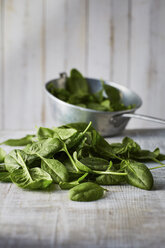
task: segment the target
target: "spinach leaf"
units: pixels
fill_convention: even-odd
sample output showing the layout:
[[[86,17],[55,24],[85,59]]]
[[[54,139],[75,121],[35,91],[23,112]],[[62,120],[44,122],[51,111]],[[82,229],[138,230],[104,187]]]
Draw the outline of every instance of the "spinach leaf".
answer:
[[[83,108],[87,108],[86,104],[82,103],[78,103],[80,104],[75,104],[75,105]]]
[[[159,148],[157,148],[152,152],[148,150],[140,150],[136,152],[131,153],[130,156],[132,159],[139,160],[144,160],[142,161],[146,160],[149,160],[154,161],[156,157],[157,158],[159,156],[160,152]]]
[[[157,160],[161,161],[165,160],[165,154],[162,154],[160,153],[157,158]]]
[[[110,144],[111,153],[112,153],[118,156],[119,155],[120,155],[120,159],[124,157],[128,158],[132,153],[136,153],[141,150],[140,146],[134,141],[130,138],[129,137],[125,137],[122,142],[123,143],[114,143]]]
[[[95,151],[96,152],[103,158],[108,160],[113,159],[120,159],[114,152],[112,147],[111,146],[97,131],[93,130],[91,133],[91,137],[92,145]]]
[[[49,174],[43,170],[37,167],[38,168],[33,168],[29,170],[26,165],[24,159],[23,153],[20,152],[22,151],[16,150],[13,153],[13,163],[15,167],[10,167],[11,172],[10,175],[12,181],[20,187],[28,189],[43,189],[47,187],[52,183],[52,180]]]
[[[24,150],[27,154],[34,155],[38,154],[43,157],[50,157],[61,150],[63,148],[63,144],[60,139],[56,138],[49,138],[47,139],[32,143],[34,144],[30,144],[26,146]]]
[[[3,163],[6,155],[6,153],[1,147],[0,149],[0,163]]]
[[[101,104],[93,102],[92,102],[87,104],[87,108],[99,111],[107,111],[110,109],[105,106]]]
[[[90,182],[84,182],[72,188],[69,192],[69,196],[70,200],[75,201],[94,201],[99,199],[102,198],[102,197],[104,193],[104,189],[98,185],[94,183]]]
[[[67,102],[71,104],[77,105],[79,104],[83,104],[93,101],[93,96],[88,94],[79,93],[78,95],[77,93],[75,94],[70,95],[69,100]]]
[[[90,157],[94,157],[94,156],[98,157],[98,155],[94,150],[92,146],[85,144],[84,145],[84,146],[77,150],[76,148],[76,150],[78,154],[78,159],[80,159]]]
[[[41,140],[51,138],[59,138],[59,136],[62,140],[66,140],[67,139],[77,132],[76,130],[72,128],[58,127],[52,129],[41,127],[38,130],[37,134],[38,140]]]
[[[83,139],[85,134],[89,129],[91,125],[91,121],[87,126],[83,132],[77,132],[74,134],[69,138],[65,141],[65,143],[68,149],[69,149],[73,148],[72,149],[76,147],[80,144]]]
[[[55,159],[46,159],[42,157],[41,156],[42,161],[41,166],[42,169],[51,175],[52,178],[55,183],[66,182],[68,181],[69,176],[67,170],[63,164],[59,161]]]
[[[103,174],[97,177],[96,179],[96,183],[100,184],[101,185],[119,185],[121,183],[125,182],[125,180],[126,176],[122,173],[121,175],[109,174]],[[116,170],[116,165],[115,165],[111,162],[110,161],[110,165],[109,168],[105,171],[108,172],[115,172],[120,174],[120,171]]]
[[[78,161],[77,157],[77,153],[76,150],[73,154],[73,156],[75,163],[76,167],[81,171],[87,172],[91,172],[92,170],[88,167],[79,161]]]
[[[77,131],[75,129],[71,128],[54,128],[54,132],[63,140],[66,140],[73,136],[75,134],[76,136]]]
[[[63,126],[62,127],[68,128],[72,128],[77,130],[78,132],[82,132],[87,128],[89,124],[81,122],[76,122],[78,123],[70,123]],[[88,129],[88,131],[90,131],[94,130],[94,129],[91,125]]]
[[[0,172],[5,172],[6,171],[6,167],[4,163],[0,163]]]
[[[16,149],[14,150],[12,150],[7,156],[6,154],[5,160],[5,164],[7,171],[11,173],[16,170],[20,168],[21,168],[22,164],[22,161],[27,161],[28,156],[27,155],[24,151]]]
[[[113,107],[112,109],[111,103],[109,99],[106,99],[101,102],[101,106],[105,108],[105,111],[109,111],[113,112]]]
[[[80,95],[83,94],[87,94],[89,92],[88,88],[88,84],[86,80],[78,70],[74,69],[72,69],[70,73],[70,77],[67,80],[66,85],[66,89],[70,92],[74,94]]]
[[[60,182],[59,184],[60,188],[64,190],[74,188],[72,187],[76,187],[75,186],[80,184],[80,182],[85,181],[83,180],[87,177],[88,173],[86,173],[84,174],[76,180],[75,181],[67,182]]]
[[[69,173],[73,172],[74,174],[75,170],[75,166],[74,168],[73,165],[69,158],[70,157],[66,157],[68,158],[63,161],[62,162],[65,167]],[[60,161],[60,160],[59,159],[59,161]]]
[[[68,190],[76,186],[77,185],[79,185],[78,181],[73,181],[71,182],[60,182],[59,185],[62,190]]]
[[[80,162],[88,167],[93,170],[97,170],[104,171],[108,169],[109,163],[107,160],[101,158],[93,157],[85,157],[87,158],[82,158],[80,161]]]
[[[125,171],[127,174],[126,178],[128,183],[134,186],[142,189],[149,190],[152,188],[153,184],[153,178],[152,174],[145,164],[131,160],[125,160],[123,163],[123,164],[125,167]]]
[[[33,142],[35,135],[26,135],[25,137],[18,139],[9,139],[0,143],[0,145],[5,144],[3,145],[14,146],[24,146],[28,144],[31,144]]]
[[[38,156],[34,154],[35,155],[28,154],[23,151],[24,150],[14,149],[16,150],[12,150],[8,155],[6,155],[5,159],[5,163],[6,167],[5,165],[7,171],[12,172],[17,169],[20,168],[21,164],[20,166],[20,160],[18,156],[18,152],[20,153],[23,159],[28,167],[28,168],[37,167],[35,166],[40,167],[40,162]]]
[[[122,142],[123,146],[125,147],[125,151],[124,152],[128,151],[130,153],[134,153],[140,151],[141,149],[139,145],[139,143],[138,145],[135,141],[128,137],[125,137]]]
[[[112,86],[105,84],[103,84],[103,87],[109,99],[113,106],[114,107],[116,103],[120,103],[121,101],[121,95],[120,91],[116,88]]]
[[[12,172],[10,176],[13,183],[22,188],[27,189],[33,190],[44,189],[48,187],[52,182],[52,178],[51,177],[47,172],[40,168],[36,167],[29,170],[22,169],[18,169]]]
[[[40,127],[37,132],[37,136],[38,140],[48,139],[49,138],[53,138],[54,136],[54,131],[52,129],[43,127]]]
[[[0,182],[12,182],[10,177],[10,173],[5,171],[3,172],[0,171]]]
[[[125,177],[120,175],[112,175],[108,174],[106,175],[101,175],[96,178],[96,183],[98,183],[100,185],[121,185],[119,184],[125,182]]]
[[[111,153],[112,152],[117,155],[119,155],[124,153],[128,150],[127,149],[122,143],[111,143],[110,145],[111,149]]]
[[[101,103],[102,102],[104,98],[103,95],[104,89],[101,89],[101,90],[94,93],[92,95],[94,98],[96,102]]]
[[[76,147],[82,140],[84,136],[85,135],[81,132],[77,133],[76,133],[65,141],[65,143],[68,149],[70,149]]]
[[[67,89],[61,88],[56,88],[53,82],[51,82],[51,83],[47,85],[47,87],[48,91],[56,97],[63,101],[67,101],[70,95],[69,91],[65,90]]]

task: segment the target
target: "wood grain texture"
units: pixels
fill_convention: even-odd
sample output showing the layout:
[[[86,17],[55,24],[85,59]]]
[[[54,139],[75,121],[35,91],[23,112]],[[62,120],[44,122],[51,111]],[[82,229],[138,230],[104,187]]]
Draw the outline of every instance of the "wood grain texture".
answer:
[[[87,19],[86,15],[87,7],[87,1],[75,0],[71,0],[73,1],[66,1],[66,32],[65,43],[66,45],[65,50],[66,66],[66,70],[69,74],[70,69],[75,68],[79,68],[80,72],[81,70],[83,74],[85,74],[86,62],[86,39],[87,41],[86,33],[86,29],[87,25],[86,21]]]
[[[164,105],[165,101],[163,95],[165,90],[164,77],[162,73],[163,69],[164,59],[165,46],[164,37],[162,34],[164,27],[163,23],[165,18],[165,1],[142,1],[144,0],[137,1],[133,0],[132,3],[131,20],[132,18],[131,37],[131,52],[130,75],[130,87],[135,91],[142,97],[143,101],[143,105],[139,111],[142,113],[155,116],[165,118],[164,111],[160,111]],[[132,126],[137,127],[155,127],[158,125],[151,123],[147,122],[147,123],[135,120],[137,121],[132,121]]]
[[[53,78],[58,78],[60,73],[65,71],[69,74],[71,68],[77,67],[84,75],[86,70],[86,48],[87,36],[86,29],[87,25],[86,20],[87,5],[87,1],[76,0],[68,1],[62,1],[60,0],[56,1],[48,0],[46,6],[46,81],[47,81]],[[49,111],[49,107],[46,101],[46,126],[53,126],[53,120]]]
[[[90,77],[99,78],[103,78],[108,80],[110,77],[111,65],[112,67],[110,58],[112,56],[111,51],[112,53],[113,41],[111,23],[111,1],[107,0],[100,1],[98,0],[90,0],[89,3],[89,9],[88,38],[89,36],[88,45],[88,74]]]
[[[0,0],[0,129],[3,129],[4,127],[4,123],[3,118],[4,114],[3,107],[4,97],[3,99],[4,87],[4,75],[3,73],[4,69],[3,64],[4,66],[4,51],[3,53],[4,45],[4,34],[3,36],[4,30],[4,1],[2,0]]]
[[[161,0],[157,0],[159,1],[153,1],[151,6],[150,13],[151,16],[150,21],[150,56],[149,73],[148,82],[147,82],[149,90],[148,92],[148,96],[146,100],[146,104],[148,107],[147,111],[150,115],[154,112],[155,116],[158,116],[160,112],[163,119],[164,118],[165,120],[165,114],[164,110],[165,100],[164,96],[165,88],[164,66],[165,62],[165,40],[164,27],[163,23],[165,23],[165,2]],[[150,97],[153,96],[155,97]]]
[[[45,4],[45,59],[45,79],[43,83],[44,83],[54,78],[58,78],[59,77],[59,73],[65,71],[66,69],[65,60],[66,48],[65,50],[66,42],[66,1],[64,0],[58,0],[56,1],[52,0],[48,0]],[[49,104],[47,100],[46,96],[44,93],[45,104],[44,109],[45,107],[45,123],[42,123],[49,127],[53,126],[53,119],[50,111]]]
[[[130,87],[136,92],[140,95],[143,100],[143,104],[140,110],[140,113],[148,113],[149,104],[147,98],[149,92],[148,81],[150,57],[150,51],[149,47],[150,41],[150,13],[151,1],[142,1],[144,0],[136,1],[133,0],[131,10],[131,32],[130,61],[131,59],[130,66]],[[136,120],[132,120],[132,125],[137,128],[138,125],[142,126],[146,124],[146,125],[150,125],[150,123],[147,123]]]
[[[41,122],[42,92],[42,59],[43,61],[42,52],[42,5],[40,0],[32,1],[26,1],[8,0],[4,2],[5,4],[5,12],[4,21],[5,25],[4,30],[4,93],[4,113],[5,111],[4,124],[5,128],[10,129],[19,129],[17,128],[27,129],[29,126],[36,125]]]
[[[164,234],[165,224],[165,168],[153,171],[155,181],[155,185],[153,191],[147,191],[128,186],[116,186],[106,187],[109,189],[104,198],[98,201],[85,203],[73,202],[68,199],[68,192],[58,190],[46,192],[34,192],[22,190],[14,185],[0,183],[0,247],[5,247],[9,248],[18,247],[41,247],[60,248],[64,247],[69,248],[78,247],[83,248],[90,247],[121,248],[156,248],[154,247],[164,248],[165,240]],[[122,136],[109,139],[110,142],[116,142],[121,141],[121,138],[126,135],[132,137],[144,148],[154,149],[158,145],[163,153],[165,150],[165,143],[164,139],[165,133],[165,129],[153,131],[153,129],[147,130],[134,130],[126,131]],[[1,142],[4,138],[15,137],[22,137],[26,132],[9,132],[0,132]]]
[[[126,86],[128,87],[129,85],[129,60],[130,38],[130,11],[129,7],[130,1],[126,0],[127,1],[117,0],[118,1],[113,0],[111,4],[111,44],[112,42],[111,49],[111,53],[110,57],[112,62],[111,69],[110,80]]]

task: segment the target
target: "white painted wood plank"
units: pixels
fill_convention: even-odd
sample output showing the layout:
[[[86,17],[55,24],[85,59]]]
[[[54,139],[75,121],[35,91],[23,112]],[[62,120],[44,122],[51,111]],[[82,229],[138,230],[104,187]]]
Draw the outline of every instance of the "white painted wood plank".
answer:
[[[129,65],[129,60],[130,38],[130,14],[130,1],[117,0],[117,1],[113,0],[112,3],[112,11],[111,9],[112,17],[112,26],[111,28],[113,32],[113,52],[111,55],[113,58],[113,63],[111,73],[112,71],[111,80],[114,80],[113,81],[126,86],[129,86],[129,78],[128,76],[130,63]]]
[[[165,20],[165,1],[159,0],[157,1],[152,1],[152,3],[150,11],[150,59],[148,75],[148,83],[147,81],[148,89],[148,93],[146,101],[147,103],[147,111],[151,116],[151,114],[155,116],[160,117],[165,119],[165,113],[164,109],[165,103],[165,99],[164,95],[165,91],[165,69],[164,71],[165,65],[165,30],[164,26]]]
[[[59,73],[65,71],[66,69],[65,64],[65,60],[66,28],[66,1],[64,0],[56,0],[58,1],[51,0],[47,0],[45,4],[45,23],[46,21],[45,30],[45,81],[44,83],[52,79],[58,78],[59,77]],[[45,94],[44,93],[45,109],[45,121],[43,124],[49,127],[55,126],[54,125],[54,124],[48,100]]]
[[[86,62],[86,52],[87,32],[87,21],[88,19],[87,14],[88,8],[87,1],[76,0],[72,0],[70,1],[66,1],[66,35],[65,39],[66,45],[65,43],[66,69],[69,74],[70,69],[75,68],[79,69],[85,76]]]
[[[130,85],[131,89],[138,93],[141,97],[143,101],[143,105],[138,112],[145,114],[151,114],[150,106],[150,102],[151,94],[149,84],[150,54],[150,21],[151,15],[150,17],[151,11],[150,13],[151,5],[152,1],[145,0],[138,0],[140,1],[132,0],[131,23],[131,35],[130,66]],[[137,120],[131,120],[130,125],[131,128],[136,128],[149,127],[156,126],[156,124],[151,124],[153,123]]]
[[[65,6],[66,1],[64,0],[48,0],[46,1],[45,12],[46,25],[45,34],[46,43],[45,41],[46,48],[45,49],[46,56],[45,60],[46,64],[46,80],[50,80],[54,78],[58,78],[59,77],[59,73],[64,71],[67,68],[64,68],[65,59],[66,53],[65,55],[66,33],[66,4]]]
[[[111,19],[111,1],[107,0],[100,1],[98,0],[89,0],[89,13],[88,36],[89,37],[88,44],[88,76],[97,78],[110,79],[111,79],[110,70],[111,72],[112,66],[113,66],[111,61],[113,41],[113,37],[111,37],[112,33],[110,32],[112,31],[111,24],[112,26]]]
[[[4,38],[3,34],[4,30],[4,8],[3,10],[4,5],[4,1],[2,0],[0,0],[0,129],[3,129],[3,125],[4,121],[3,114],[4,113],[3,108],[3,96],[4,98],[3,92],[4,94],[3,90],[4,82],[3,73],[4,59],[3,54],[4,56],[3,52]]]
[[[141,190],[130,186],[116,186],[106,187],[109,189],[104,198],[98,201],[85,203],[68,201],[68,192],[57,190],[50,192],[32,191],[26,191],[19,188],[14,185],[0,183],[0,247],[5,247],[9,248],[18,247],[48,247],[52,248],[55,247],[59,248],[64,247],[70,248],[77,247],[84,248],[88,247],[123,248],[142,248],[146,247],[155,248],[155,247],[164,248],[165,239],[164,235],[165,221],[165,176],[164,178],[165,168],[154,171],[155,185],[154,190],[150,191]],[[161,130],[156,130],[155,133],[151,130],[134,130],[125,132],[121,137],[114,137],[108,140],[114,142],[121,141],[122,136],[125,135],[132,137],[144,147],[151,148],[156,144],[161,147],[162,151],[165,151],[165,140],[164,142],[165,129]],[[0,137],[10,138],[14,136],[22,136],[24,132],[0,132]]]
[[[43,59],[42,54],[43,50],[42,43],[42,5],[40,0],[33,1],[17,0],[12,1],[8,0],[5,3],[5,28],[4,32],[5,38],[5,42],[4,53],[5,57],[4,74],[4,105],[5,117],[4,124],[6,129],[19,129],[32,128],[36,125],[40,125],[41,121],[42,95],[42,79]]]
[[[86,62],[86,24],[86,1],[80,1],[75,0],[69,1],[53,1],[47,0],[46,23],[46,80],[59,77],[59,73],[65,71],[69,73],[71,69],[75,67],[85,74]],[[49,105],[46,101],[46,125],[50,126],[54,125],[53,119],[49,110]]]

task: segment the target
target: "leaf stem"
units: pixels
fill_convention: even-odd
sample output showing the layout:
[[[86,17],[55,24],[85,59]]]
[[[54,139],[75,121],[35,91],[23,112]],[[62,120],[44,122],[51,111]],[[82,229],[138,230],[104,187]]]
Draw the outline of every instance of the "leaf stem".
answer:
[[[159,168],[165,167],[165,164],[162,164],[162,165],[155,167],[149,168],[149,170],[151,170]]]
[[[92,124],[91,120],[88,125],[84,131],[83,130],[83,134],[85,134]]]
[[[163,163],[155,158],[152,158],[153,161],[162,165],[165,165]]]
[[[78,178],[77,182],[80,182],[88,176],[88,173],[85,173],[84,175],[79,178]]]
[[[124,176],[128,174],[126,173],[115,172],[109,171],[97,171],[93,170],[94,173],[98,174],[109,175],[107,174],[114,175],[120,175]]]
[[[63,141],[64,149],[70,160],[73,166],[76,170],[78,173],[79,171],[79,170],[75,164],[75,163],[70,154],[65,143]]]

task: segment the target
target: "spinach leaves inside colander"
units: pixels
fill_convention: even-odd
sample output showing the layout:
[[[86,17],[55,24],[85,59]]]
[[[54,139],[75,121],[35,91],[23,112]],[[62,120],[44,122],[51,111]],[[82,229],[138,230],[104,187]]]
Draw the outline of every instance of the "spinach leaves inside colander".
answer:
[[[125,106],[122,101],[122,97],[120,91],[114,87],[111,86],[106,84],[101,80],[102,89],[95,93],[92,93],[89,86],[87,81],[79,71],[75,69],[72,69],[69,76],[66,81],[66,88],[56,88],[54,84],[52,83],[48,84],[47,88],[50,93],[61,100],[66,102],[70,104],[76,105],[80,107],[91,109],[99,111],[111,111],[109,112],[125,110],[135,107],[134,105]]]

